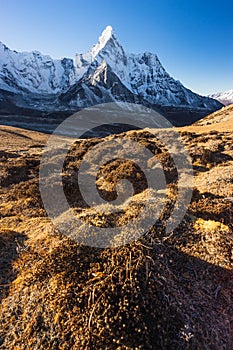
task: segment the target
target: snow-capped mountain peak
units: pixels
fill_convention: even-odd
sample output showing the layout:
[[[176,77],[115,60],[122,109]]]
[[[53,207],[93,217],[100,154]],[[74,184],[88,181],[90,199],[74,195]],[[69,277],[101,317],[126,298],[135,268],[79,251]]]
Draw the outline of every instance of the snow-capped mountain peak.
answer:
[[[233,104],[233,89],[226,91],[213,94],[208,96],[209,97],[213,98],[217,100],[225,105],[228,105]]]
[[[102,33],[98,40],[97,44],[93,46],[92,50],[91,48],[91,52],[94,58],[95,57],[96,57],[101,50],[105,47],[108,42],[112,37],[113,36],[115,37],[113,30],[114,29],[110,26],[107,26],[103,32]]]
[[[76,54],[74,59],[66,58],[55,60],[48,55],[44,55],[37,51],[29,52],[18,52],[8,49],[4,44],[0,43],[0,106],[6,95],[15,94],[15,101],[25,108],[31,107],[48,110],[75,110],[95,104],[113,101],[125,101],[144,104],[158,109],[164,108],[166,114],[171,110],[173,121],[175,112],[179,108],[178,118],[181,110],[189,116],[203,116],[221,107],[220,103],[210,98],[197,95],[183,86],[180,82],[174,79],[166,72],[157,55],[149,52],[138,54],[130,54],[126,52],[115,34],[112,26],[107,26],[94,46],[86,53]]]
[[[123,76],[122,71],[122,65],[125,66],[127,65],[127,57],[125,52],[122,46],[118,40],[111,26],[107,26],[99,38],[97,42],[87,53],[81,54],[76,54],[75,59],[75,64],[77,75],[81,78],[87,71],[92,64],[93,69],[100,65],[104,59],[112,69],[116,70],[120,78],[124,77]]]

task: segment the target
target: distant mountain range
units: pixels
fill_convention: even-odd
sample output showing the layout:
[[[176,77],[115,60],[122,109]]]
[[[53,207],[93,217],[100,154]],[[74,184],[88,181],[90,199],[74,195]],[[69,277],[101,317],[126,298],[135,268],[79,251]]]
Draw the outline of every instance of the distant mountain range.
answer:
[[[223,92],[216,93],[208,96],[209,97],[217,100],[222,103],[222,104],[227,105],[233,104],[233,89],[231,90],[230,90]]]
[[[74,59],[66,58],[55,60],[36,51],[28,53],[13,51],[0,42],[0,113],[32,115],[51,113],[72,113],[82,108],[101,103],[116,101],[123,101],[142,104],[159,111],[175,125],[182,125],[189,124],[222,107],[221,103],[212,98],[201,96],[184,87],[180,82],[172,78],[166,71],[156,55],[148,52],[140,54],[128,54],[118,40],[112,28],[108,26],[103,32],[96,45],[92,47],[90,51],[84,54],[76,54]]]

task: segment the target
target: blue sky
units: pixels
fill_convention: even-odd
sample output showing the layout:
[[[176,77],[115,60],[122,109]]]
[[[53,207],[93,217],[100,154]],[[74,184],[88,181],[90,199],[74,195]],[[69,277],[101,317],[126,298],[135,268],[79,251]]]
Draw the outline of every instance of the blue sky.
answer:
[[[68,0],[64,1],[54,0],[42,0],[38,1],[26,0],[0,0],[0,40],[12,49],[23,51],[38,50],[55,58],[66,57],[73,57],[76,52],[85,52],[96,42],[103,29],[109,24],[113,27],[119,40],[123,45],[126,51],[136,53],[147,51],[156,52],[166,70],[175,78],[181,81],[184,85],[198,93],[204,94],[233,89],[233,1],[227,0],[218,1],[212,0],[146,0],[142,1],[136,0],[88,0]]]

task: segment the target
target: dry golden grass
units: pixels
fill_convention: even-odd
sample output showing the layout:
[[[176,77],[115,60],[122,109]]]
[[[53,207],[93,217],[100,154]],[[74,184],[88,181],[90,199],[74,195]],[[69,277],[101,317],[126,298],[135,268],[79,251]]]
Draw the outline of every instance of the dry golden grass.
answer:
[[[233,106],[232,104],[222,108],[200,120],[195,123],[195,125],[204,125],[202,126],[209,125],[213,128],[216,127],[216,124],[223,123],[227,122],[229,126],[231,124],[233,117]]]
[[[58,349],[195,349],[232,349],[232,336],[230,323],[232,315],[232,208],[232,132],[219,130],[215,132],[182,129],[181,135],[193,159],[196,186],[187,214],[177,229],[169,237],[165,233],[164,223],[177,197],[177,191],[173,167],[164,148],[159,154],[156,139],[147,132],[129,132],[123,136],[139,141],[151,149],[159,157],[167,176],[168,183],[164,208],[159,219],[147,235],[122,247],[101,249],[82,246],[57,232],[46,215],[40,197],[38,185],[38,173],[40,157],[47,135],[12,128],[0,127],[0,136],[3,143],[0,150],[2,171],[1,186],[0,249],[0,286],[1,298],[0,321],[0,348],[25,350]],[[123,224],[135,216],[143,203],[147,190],[141,173],[130,162],[122,163],[115,161],[103,168],[98,179],[99,190],[104,190],[106,179],[114,183],[125,176],[135,182],[134,206],[123,208],[120,217],[106,213],[101,217],[86,207],[74,182],[76,170],[85,152],[102,140],[94,139],[78,141],[72,149],[65,162],[64,187],[69,203],[84,221],[102,225]],[[108,200],[115,197],[113,186],[103,193]],[[220,182],[223,190],[217,189]],[[217,171],[219,178],[215,183]]]
[[[193,125],[180,128],[177,128],[180,130],[193,132],[198,133],[202,133],[214,131],[223,132],[232,132],[233,130],[233,105],[229,105],[215,112],[200,120],[193,124]]]

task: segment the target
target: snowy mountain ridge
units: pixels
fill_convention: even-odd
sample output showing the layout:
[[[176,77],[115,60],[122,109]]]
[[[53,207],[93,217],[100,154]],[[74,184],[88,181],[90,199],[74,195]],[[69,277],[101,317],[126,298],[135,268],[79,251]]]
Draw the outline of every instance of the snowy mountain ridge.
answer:
[[[228,105],[233,104],[233,89],[230,90],[213,94],[207,96],[209,97],[217,100],[223,104],[227,106]]]
[[[2,43],[0,41],[0,88],[6,90],[15,92],[20,91],[38,93],[57,93],[75,83],[77,78],[72,59],[66,58],[59,60],[55,60],[47,55],[42,55],[39,51],[27,52],[20,52],[13,51],[8,48]]]
[[[4,97],[0,97],[0,101],[6,101],[6,92],[10,92],[7,96],[11,103],[24,108],[35,108],[39,110],[43,109],[49,111],[75,110],[95,104],[114,101],[123,101],[141,103],[152,107],[173,108],[181,108],[190,114],[197,113],[202,116],[222,107],[220,103],[208,97],[201,96],[184,87],[180,82],[172,78],[163,67],[157,55],[147,52],[140,54],[130,54],[126,52],[118,40],[111,26],[107,26],[98,41],[87,53],[76,54],[74,58],[53,59],[47,55],[42,55],[39,51],[28,52],[17,52],[11,50],[0,42],[0,90],[4,93]]]

